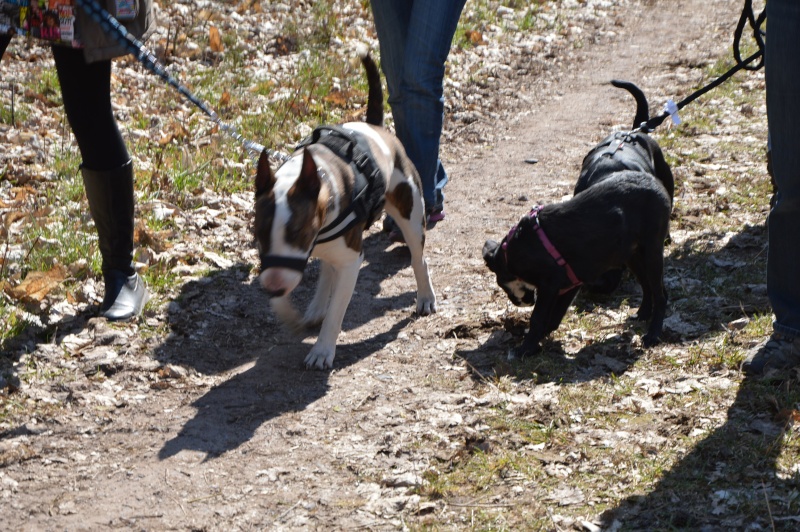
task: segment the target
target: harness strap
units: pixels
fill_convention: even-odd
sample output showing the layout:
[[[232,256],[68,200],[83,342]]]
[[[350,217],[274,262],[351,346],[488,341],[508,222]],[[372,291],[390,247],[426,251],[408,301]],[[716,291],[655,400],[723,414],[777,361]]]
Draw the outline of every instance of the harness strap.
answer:
[[[644,141],[638,136],[634,136],[633,132],[617,132],[607,146],[607,148],[599,155],[613,159],[617,153],[623,151],[626,147],[631,146],[635,143],[644,148]],[[634,156],[626,159],[627,164],[637,163],[640,170],[646,171],[652,163],[639,149],[628,152]]]
[[[609,144],[607,149],[600,155],[614,158],[613,157],[616,153],[618,151],[622,150],[625,142],[628,141],[629,137],[625,138],[622,138],[618,136],[612,140]]]
[[[560,290],[558,295],[562,295],[583,284],[579,279],[572,268],[554,246],[545,233],[538,219],[538,215],[542,208],[541,204],[532,208],[528,216],[534,222],[534,229],[536,233],[546,250],[559,266],[563,267],[568,278],[572,284],[569,286]],[[514,235],[518,229],[518,224],[512,227],[502,245],[502,249],[506,255],[506,263],[507,261],[507,255],[508,243]]]
[[[370,218],[376,209],[369,203],[376,190],[374,184],[381,175],[381,171],[376,165],[366,141],[339,126],[326,126],[317,127],[311,136],[302,141],[297,148],[301,148],[313,144],[321,144],[325,146],[338,156],[348,162],[353,170],[355,177],[353,197],[349,206],[341,212],[337,218],[321,229],[314,244],[324,243],[336,239],[361,221],[367,220],[367,225],[371,225],[374,220]]]
[[[572,284],[568,287],[560,290],[558,295],[562,295],[576,287],[584,284],[578,278],[571,267],[554,246],[545,233],[538,219],[538,215],[543,206],[536,205],[531,211],[529,215],[534,221],[534,228],[537,235],[545,248],[558,265],[564,268],[568,277]]]

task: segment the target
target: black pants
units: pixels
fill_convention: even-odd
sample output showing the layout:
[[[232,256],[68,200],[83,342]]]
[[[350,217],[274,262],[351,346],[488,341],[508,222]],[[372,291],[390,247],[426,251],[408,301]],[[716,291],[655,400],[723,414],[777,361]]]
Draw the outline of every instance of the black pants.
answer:
[[[82,50],[64,46],[52,45],[52,50],[61,89],[64,108],[68,121],[77,141],[84,166],[89,169],[97,171],[104,171],[116,169],[127,163],[130,158],[112,111],[110,91],[111,61],[103,61],[92,63],[86,63]],[[0,39],[0,58],[5,51],[12,36],[2,35]]]

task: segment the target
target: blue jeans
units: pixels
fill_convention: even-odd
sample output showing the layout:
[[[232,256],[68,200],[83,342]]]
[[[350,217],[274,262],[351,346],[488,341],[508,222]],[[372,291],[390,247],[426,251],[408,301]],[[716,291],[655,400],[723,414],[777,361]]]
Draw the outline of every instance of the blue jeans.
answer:
[[[775,332],[797,337],[800,333],[800,236],[800,134],[797,129],[800,122],[800,3],[796,0],[768,0],[767,5],[767,30],[765,59],[766,93],[769,135],[771,144],[773,170],[778,191],[775,204],[769,215],[768,236],[767,289],[770,302],[776,318],[774,325]]]
[[[460,15],[466,0],[371,0],[374,20],[380,44],[381,66],[387,81],[390,104],[394,118],[396,133],[420,175],[426,208],[429,212],[442,209],[444,200],[443,190],[448,178],[439,158],[439,150],[444,108],[443,87],[445,64]]]

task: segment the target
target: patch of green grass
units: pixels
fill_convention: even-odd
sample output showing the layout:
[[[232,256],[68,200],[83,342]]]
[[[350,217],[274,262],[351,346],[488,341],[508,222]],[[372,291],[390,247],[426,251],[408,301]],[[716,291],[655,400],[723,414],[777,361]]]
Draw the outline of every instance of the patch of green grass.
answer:
[[[34,82],[32,89],[35,94],[40,94],[55,104],[61,105],[61,95],[60,86],[57,73],[54,67],[42,69],[40,74]]]
[[[22,247],[26,250],[25,263],[22,271],[49,271],[55,263],[69,265],[81,259],[91,259],[95,245],[94,241],[90,235],[93,230],[83,226],[79,220],[70,221],[58,219],[50,219],[48,223],[31,227],[22,237]]]
[[[485,34],[491,26],[498,26],[505,29],[514,28],[513,32],[502,32],[504,38],[517,32],[534,33],[538,31],[552,31],[557,28],[559,23],[557,19],[551,20],[541,16],[543,5],[551,0],[535,0],[531,2],[516,0],[505,0],[499,2],[495,0],[479,0],[469,5],[469,10],[465,10],[459,22],[453,41],[455,45],[463,49],[468,49],[480,45],[481,40],[475,38],[474,32]],[[501,15],[500,7],[511,8],[513,12],[504,11]]]
[[[539,15],[542,5],[546,1],[534,1],[533,4],[526,9],[521,19],[518,23],[519,27],[519,31],[527,32],[531,32],[535,30],[541,29],[543,19]]]
[[[432,500],[437,500],[445,498],[451,493],[454,488],[450,480],[447,475],[441,473],[435,469],[429,469],[423,473],[422,477],[425,482],[418,490],[419,494],[424,496]]]
[[[178,276],[172,272],[172,268],[168,265],[164,263],[157,263],[147,269],[143,274],[144,279],[149,291],[156,293],[163,293],[168,292],[178,283]],[[202,275],[202,272],[198,272],[198,275]]]
[[[558,435],[558,429],[556,420],[548,420],[544,423],[536,420],[521,419],[501,412],[497,417],[487,421],[492,428],[493,432],[503,434],[513,434],[526,443],[532,444],[549,443],[554,443]]]
[[[15,93],[14,98],[14,102],[13,115],[11,105],[6,106],[4,105],[0,105],[0,123],[12,125],[12,117],[15,124],[24,123],[28,118],[30,114],[30,109]]]
[[[13,304],[8,300],[4,294],[0,294],[0,352],[2,352],[6,341],[22,333],[30,324],[19,315],[18,311],[18,305]]]

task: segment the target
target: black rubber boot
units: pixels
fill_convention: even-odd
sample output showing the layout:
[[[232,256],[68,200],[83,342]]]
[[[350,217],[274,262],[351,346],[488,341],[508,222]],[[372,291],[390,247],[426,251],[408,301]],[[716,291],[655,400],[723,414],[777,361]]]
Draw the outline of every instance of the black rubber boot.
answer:
[[[133,268],[134,203],[133,170],[132,161],[124,165],[114,170],[106,171],[95,171],[81,166],[81,171],[91,214],[94,220],[98,233],[105,289],[105,293],[100,312],[102,316],[112,321],[129,319],[140,314],[149,297],[143,282]]]

